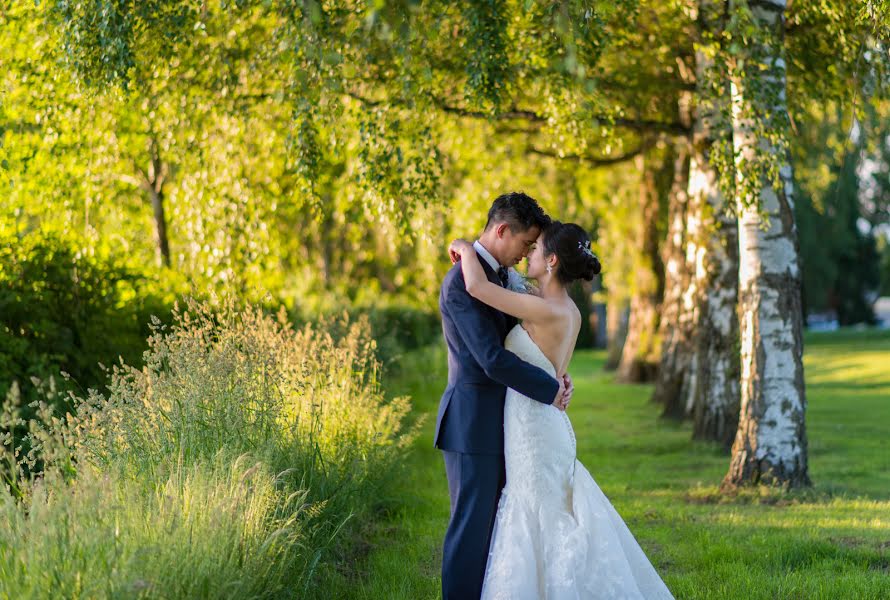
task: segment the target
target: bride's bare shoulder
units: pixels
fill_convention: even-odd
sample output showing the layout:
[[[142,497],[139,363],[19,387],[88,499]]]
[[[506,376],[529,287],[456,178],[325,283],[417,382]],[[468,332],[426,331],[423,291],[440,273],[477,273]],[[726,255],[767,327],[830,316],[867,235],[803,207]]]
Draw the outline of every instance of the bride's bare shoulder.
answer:
[[[561,306],[560,314],[563,318],[573,322],[581,320],[581,314],[576,304],[570,297]]]

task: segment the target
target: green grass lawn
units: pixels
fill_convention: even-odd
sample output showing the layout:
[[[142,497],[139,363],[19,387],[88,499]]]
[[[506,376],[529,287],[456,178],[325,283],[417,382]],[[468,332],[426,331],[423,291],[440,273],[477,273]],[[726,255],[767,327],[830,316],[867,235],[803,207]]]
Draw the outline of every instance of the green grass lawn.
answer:
[[[623,518],[677,598],[753,599],[794,598],[890,598],[890,452],[883,446],[890,435],[890,332],[844,332],[807,336],[805,363],[809,408],[807,419],[812,490],[788,493],[765,489],[751,490],[731,498],[719,495],[718,486],[728,466],[728,458],[714,445],[690,442],[690,426],[659,421],[657,407],[648,403],[651,385],[616,385],[603,369],[603,352],[578,352],[571,368],[577,387],[570,414],[577,435],[579,456]],[[339,598],[433,599],[439,596],[440,546],[450,512],[442,456],[431,445],[436,407],[445,382],[445,358],[442,348],[412,354],[405,362],[406,372],[389,383],[392,392],[412,395],[417,417],[426,419],[423,431],[388,501],[389,508],[366,534],[368,551],[357,563],[348,565],[328,590]]]

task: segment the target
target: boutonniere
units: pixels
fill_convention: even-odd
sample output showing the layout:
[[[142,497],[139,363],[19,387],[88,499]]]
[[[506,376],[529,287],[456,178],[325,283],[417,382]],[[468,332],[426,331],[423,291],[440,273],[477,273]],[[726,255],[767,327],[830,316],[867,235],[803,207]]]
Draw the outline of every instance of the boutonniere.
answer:
[[[514,268],[508,268],[508,279],[507,288],[514,292],[525,293],[530,293],[533,287],[529,280]]]

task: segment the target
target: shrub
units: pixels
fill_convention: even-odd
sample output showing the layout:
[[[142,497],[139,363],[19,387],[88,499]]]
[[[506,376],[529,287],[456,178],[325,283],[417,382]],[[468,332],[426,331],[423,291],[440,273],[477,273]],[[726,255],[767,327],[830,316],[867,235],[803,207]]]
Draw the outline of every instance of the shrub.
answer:
[[[301,306],[296,306],[291,319],[297,323],[307,323],[320,320],[329,324],[337,321],[339,315],[348,314],[354,319],[366,318],[369,324],[371,335],[377,345],[377,355],[381,363],[388,369],[397,370],[401,359],[405,352],[426,346],[441,339],[441,326],[438,313],[397,299],[383,299],[374,304],[341,305],[324,309],[316,313],[306,312]],[[333,329],[331,333],[335,336],[343,335],[344,332]]]
[[[112,364],[121,356],[131,364],[135,364],[144,350],[149,315],[167,316],[173,295],[161,292],[159,284],[152,276],[125,262],[123,258],[107,250],[97,249],[88,250],[86,241],[68,233],[39,230],[19,234],[0,227],[0,397],[4,397],[13,381],[18,382],[27,405],[38,396],[31,382],[32,376],[41,380],[65,370],[81,388],[97,387],[107,378],[99,363]]]

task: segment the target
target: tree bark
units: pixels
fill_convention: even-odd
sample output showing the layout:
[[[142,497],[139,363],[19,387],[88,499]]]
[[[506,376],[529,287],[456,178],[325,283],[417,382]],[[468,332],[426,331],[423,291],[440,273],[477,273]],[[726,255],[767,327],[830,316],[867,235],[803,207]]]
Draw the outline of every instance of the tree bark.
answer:
[[[734,149],[736,157],[736,179],[740,261],[739,276],[739,304],[741,359],[741,403],[740,422],[733,446],[730,467],[723,483],[727,487],[763,483],[795,487],[809,485],[805,423],[806,402],[802,358],[802,321],[799,258],[792,200],[792,172],[787,153],[783,151],[779,185],[775,185],[763,172],[749,170],[757,160],[757,153],[779,151],[766,136],[778,131],[772,119],[787,115],[785,62],[782,53],[785,0],[758,0],[749,6],[761,40],[747,48],[741,76],[733,76],[731,89]],[[733,11],[744,11],[746,7],[734,2]],[[745,190],[756,190],[753,202]]]
[[[595,300],[591,302],[591,311],[589,319],[593,340],[593,347],[601,349],[608,348],[608,334],[606,326],[606,304]],[[589,285],[590,298],[594,298],[594,294],[603,290],[602,277],[597,277]]]
[[[150,185],[149,190],[156,226],[156,242],[157,254],[159,263],[166,267],[170,267],[171,263],[167,227],[164,204],[164,195],[163,188],[156,189]]]
[[[689,175],[689,140],[685,137],[675,140],[676,150],[674,165],[674,178],[668,200],[667,233],[662,256],[665,274],[665,281],[659,328],[659,336],[661,340],[661,352],[655,387],[650,401],[665,406],[663,416],[672,417],[682,416],[682,411],[675,410],[682,391],[690,360],[689,335],[689,316],[684,304],[684,295],[689,283],[690,275],[685,253],[686,242],[687,190]],[[679,104],[681,120],[689,120],[690,93],[684,93]]]
[[[663,282],[661,273],[663,269],[659,252],[658,231],[659,196],[655,170],[650,161],[640,157],[642,169],[642,178],[639,197],[642,222],[641,240],[643,245],[641,259],[635,271],[635,283],[631,300],[627,334],[616,379],[624,383],[632,383],[653,381],[657,371],[659,347],[656,334],[659,316],[659,302],[662,292]]]
[[[688,403],[692,408],[694,439],[717,441],[729,449],[737,428],[739,408],[739,371],[737,302],[738,254],[738,235],[735,217],[727,212],[723,198],[719,191],[714,170],[708,165],[707,150],[697,150],[694,157],[697,182],[691,185],[700,196],[699,204],[703,209],[704,248],[697,266],[697,286],[699,293],[694,336],[694,386],[690,386]]]
[[[166,267],[170,267],[171,261],[164,202],[165,198],[163,188],[168,171],[166,166],[161,159],[157,140],[153,136],[149,141],[148,147],[150,156],[150,163],[148,172],[143,174],[152,205],[156,227],[155,234],[158,263]]]
[[[606,314],[607,358],[604,368],[607,370],[613,370],[617,369],[621,359],[623,348],[627,334],[627,321],[625,314],[627,309],[626,302],[617,300],[610,295],[607,301]]]
[[[739,371],[737,303],[738,295],[738,230],[735,215],[728,208],[718,183],[718,175],[710,159],[716,132],[712,130],[719,113],[727,108],[730,100],[723,73],[714,72],[714,62],[702,44],[696,50],[696,74],[699,90],[693,136],[693,150],[689,193],[699,211],[700,234],[696,250],[695,274],[696,302],[693,343],[695,359],[692,377],[696,385],[689,386],[686,405],[691,407],[694,439],[715,441],[730,449],[738,425],[739,401]],[[712,0],[702,0],[699,4],[698,20],[702,41],[715,39],[720,32],[723,6]],[[717,98],[705,98],[708,88],[716,90]],[[718,85],[709,85],[714,78]]]

